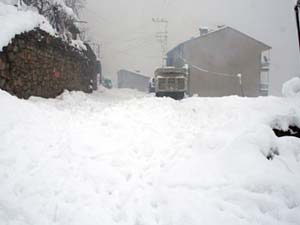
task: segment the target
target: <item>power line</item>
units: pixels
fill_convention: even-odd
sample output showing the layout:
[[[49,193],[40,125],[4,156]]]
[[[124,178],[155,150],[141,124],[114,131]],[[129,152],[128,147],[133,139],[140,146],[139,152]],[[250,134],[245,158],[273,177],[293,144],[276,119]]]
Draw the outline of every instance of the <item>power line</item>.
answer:
[[[224,77],[237,78],[239,81],[240,88],[241,92],[241,94],[244,98],[245,95],[244,94],[243,82],[242,79],[242,75],[241,73],[237,74],[232,74],[217,72],[207,70],[196,65],[190,63],[184,58],[178,55],[185,63],[194,68],[197,70],[207,73],[215,75]]]
[[[97,59],[101,59],[101,49],[100,51],[101,47],[101,44],[97,43],[92,43],[94,42],[90,43],[90,45],[97,57]]]
[[[192,67],[200,71],[216,75],[226,77],[231,77],[235,78],[238,76],[236,75],[230,74],[217,72],[209,71],[198,66],[188,63],[186,59],[182,58],[183,61],[188,64]]]

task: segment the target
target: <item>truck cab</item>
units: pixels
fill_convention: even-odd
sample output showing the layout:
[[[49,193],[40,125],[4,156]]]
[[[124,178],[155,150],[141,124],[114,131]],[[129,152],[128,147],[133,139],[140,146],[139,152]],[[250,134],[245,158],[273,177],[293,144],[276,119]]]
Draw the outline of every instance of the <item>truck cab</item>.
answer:
[[[155,74],[154,80],[155,86],[155,93],[157,97],[164,97],[164,96],[173,98],[179,100],[179,99],[183,99],[187,90],[188,71],[186,68],[165,67],[156,69]]]

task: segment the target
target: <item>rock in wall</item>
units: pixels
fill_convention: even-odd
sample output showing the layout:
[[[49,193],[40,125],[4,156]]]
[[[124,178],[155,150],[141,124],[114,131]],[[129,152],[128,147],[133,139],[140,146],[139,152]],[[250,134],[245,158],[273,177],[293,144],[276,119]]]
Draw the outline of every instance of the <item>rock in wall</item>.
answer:
[[[38,96],[48,98],[55,97],[62,93],[65,89],[70,91],[75,90],[83,91],[89,93],[93,91],[92,82],[97,75],[96,66],[96,57],[89,46],[86,50],[80,50],[70,45],[66,42],[59,38],[54,37],[43,31],[38,28],[29,32],[23,33],[14,37],[9,45],[3,48],[2,53],[0,50],[0,89],[4,90],[18,97],[27,99],[31,96]]]

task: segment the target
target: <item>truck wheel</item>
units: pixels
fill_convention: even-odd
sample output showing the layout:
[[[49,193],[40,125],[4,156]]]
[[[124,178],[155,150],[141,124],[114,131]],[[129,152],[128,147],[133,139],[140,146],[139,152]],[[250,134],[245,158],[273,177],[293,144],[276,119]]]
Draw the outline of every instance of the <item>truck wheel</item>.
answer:
[[[158,92],[154,95],[156,95],[156,97],[168,97],[172,98],[176,100],[180,100],[184,98],[184,92]]]
[[[174,94],[174,99],[179,100],[183,99],[184,97],[184,92],[177,92],[175,93]]]
[[[164,93],[160,92],[156,92],[155,95],[157,97],[161,97],[165,96]]]

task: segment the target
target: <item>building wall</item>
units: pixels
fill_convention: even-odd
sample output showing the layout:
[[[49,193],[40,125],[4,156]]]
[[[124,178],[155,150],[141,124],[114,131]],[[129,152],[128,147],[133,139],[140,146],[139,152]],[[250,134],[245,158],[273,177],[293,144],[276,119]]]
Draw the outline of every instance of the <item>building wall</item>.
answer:
[[[257,45],[252,39],[247,38],[243,35],[229,29],[225,29],[215,34],[212,33],[185,43],[181,45],[169,54],[169,62],[172,62],[174,66],[182,66],[184,63],[183,58],[188,63],[204,69],[208,71],[236,75],[240,73],[242,74],[242,85],[245,96],[259,96],[260,92],[259,87],[260,83],[261,51],[261,46]],[[201,96],[207,96],[214,97],[232,95],[242,95],[241,86],[240,86],[238,77],[231,77],[216,75],[212,73],[199,71],[198,69],[191,67],[190,72],[190,80],[191,94],[198,94]]]
[[[92,92],[91,80],[95,80],[96,74],[96,57],[89,47],[87,51],[80,51],[58,38],[52,36],[41,30],[37,29],[20,35],[16,35],[9,45],[0,52],[0,88],[18,97],[27,99],[31,96],[37,96],[49,98],[59,96],[65,89],[70,90],[78,90],[86,92]]]
[[[135,89],[144,92],[148,92],[150,78],[133,72],[124,70],[120,70],[118,73],[118,88],[126,88]]]

